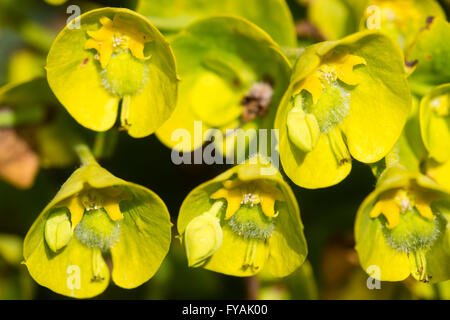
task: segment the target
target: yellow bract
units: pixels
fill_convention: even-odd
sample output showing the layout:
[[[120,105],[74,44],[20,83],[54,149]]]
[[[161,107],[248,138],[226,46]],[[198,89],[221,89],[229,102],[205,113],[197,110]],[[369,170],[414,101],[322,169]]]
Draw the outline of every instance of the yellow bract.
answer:
[[[101,28],[94,31],[86,31],[91,38],[88,39],[85,44],[85,49],[96,49],[99,55],[98,60],[100,61],[102,68],[105,68],[108,64],[113,53],[116,51],[129,49],[135,58],[147,60],[152,56],[144,57],[144,44],[152,40],[148,35],[140,31],[138,25],[125,20],[116,14],[112,20],[106,17],[100,18]]]
[[[430,202],[436,198],[433,194],[413,188],[400,188],[387,191],[383,193],[379,196],[378,200],[370,212],[370,217],[375,218],[382,214],[384,215],[388,222],[388,228],[392,229],[397,226],[400,220],[400,214],[411,210],[415,207],[422,217],[433,220],[434,216],[430,207]]]
[[[360,83],[361,79],[353,70],[354,66],[366,63],[365,59],[361,57],[349,54],[334,54],[329,58],[324,60],[322,64],[313,72],[300,82],[293,95],[300,93],[303,89],[307,91],[312,95],[313,103],[316,103],[322,94],[323,89],[327,87],[338,79],[349,85],[356,85]]]
[[[450,115],[450,96],[448,93],[447,95],[443,95],[436,98],[431,101],[430,104],[431,107],[438,116],[445,117]]]
[[[377,0],[372,2],[372,4],[380,8],[382,20],[396,23],[400,27],[401,27],[408,23],[413,19],[421,19],[421,14],[417,9],[415,5],[413,0],[399,0],[391,1],[381,0]]]
[[[101,189],[93,189],[88,187],[84,190],[64,200],[54,207],[65,207],[69,209],[71,215],[72,231],[81,220],[82,220],[85,210],[97,209],[104,208],[110,218],[114,221],[120,220],[124,217],[120,210],[119,202],[123,200],[131,200],[131,195],[127,193],[123,188],[112,187]]]
[[[267,217],[275,217],[279,214],[275,210],[275,200],[285,201],[284,197],[274,184],[262,180],[258,180],[249,182],[245,182],[238,180],[228,180],[223,183],[224,187],[214,193],[209,197],[212,199],[218,199],[225,198],[227,201],[227,207],[225,217],[225,219],[229,219],[239,209],[242,204],[250,204],[251,206],[260,204],[263,212]]]

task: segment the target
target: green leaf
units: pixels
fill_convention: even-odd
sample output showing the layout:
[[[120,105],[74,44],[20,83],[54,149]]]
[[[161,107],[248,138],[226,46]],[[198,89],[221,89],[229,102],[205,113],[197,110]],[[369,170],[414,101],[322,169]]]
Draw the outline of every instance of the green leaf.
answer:
[[[244,2],[237,0],[225,0],[221,1],[201,0],[165,0],[161,1],[141,0],[138,3],[137,11],[146,16],[160,29],[170,31],[178,31],[196,19],[212,15],[230,14],[245,18],[259,26],[263,29],[277,42],[282,46],[294,47],[296,44],[296,39],[294,23],[292,16],[288,7],[284,0],[268,0],[264,1],[254,0],[248,0]]]

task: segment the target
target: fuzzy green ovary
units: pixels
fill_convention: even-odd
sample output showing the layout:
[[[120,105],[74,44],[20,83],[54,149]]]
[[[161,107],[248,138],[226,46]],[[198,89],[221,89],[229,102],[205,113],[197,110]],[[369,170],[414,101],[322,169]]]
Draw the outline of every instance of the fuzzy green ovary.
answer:
[[[310,94],[304,91],[301,93],[304,97],[304,103],[303,108],[306,113],[313,114],[316,118],[321,132],[326,133],[331,129],[342,122],[349,113],[350,93],[337,81],[326,81],[320,97],[314,105]]]
[[[112,54],[112,55],[108,64],[101,72],[102,81],[102,85],[112,94],[119,97],[123,97],[129,95],[136,95],[143,89],[148,79],[148,66],[140,60],[132,56],[129,50],[122,50]]]
[[[411,208],[400,214],[400,221],[395,227],[391,229],[386,226],[386,223],[383,223],[383,233],[388,244],[395,250],[408,253],[413,253],[431,248],[443,231],[443,226],[439,216],[434,211],[435,217],[432,219],[428,219],[421,216],[416,208]]]
[[[267,241],[271,236],[275,228],[274,220],[277,219],[265,216],[261,209],[260,204],[254,204],[250,203],[250,204],[241,205],[238,211],[229,219],[228,224],[231,228],[231,229],[237,236],[245,238],[247,241],[247,245],[244,258],[241,269],[246,270],[250,268],[252,272],[256,272],[260,270],[260,267],[257,263],[258,245]]]
[[[86,210],[81,221],[75,228],[75,235],[85,245],[92,248],[97,248],[103,251],[109,249],[117,239],[119,235],[119,224],[111,219],[103,208]]]
[[[242,205],[236,213],[229,219],[228,223],[232,230],[239,236],[249,239],[264,240],[270,238],[273,232],[275,227],[273,218],[266,217],[262,211],[260,205],[256,204],[257,205]]]

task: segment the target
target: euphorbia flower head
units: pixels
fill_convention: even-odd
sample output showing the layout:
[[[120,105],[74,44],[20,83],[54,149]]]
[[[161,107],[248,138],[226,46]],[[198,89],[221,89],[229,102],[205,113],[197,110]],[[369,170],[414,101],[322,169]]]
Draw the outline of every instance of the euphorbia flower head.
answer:
[[[406,279],[410,274],[418,280],[425,282],[444,281],[450,279],[450,269],[447,263],[449,259],[450,231],[448,222],[450,218],[450,197],[448,191],[427,177],[417,172],[411,172],[400,166],[391,166],[384,171],[379,179],[375,190],[365,200],[359,208],[355,225],[356,247],[362,267],[366,270],[371,266],[377,266],[380,272],[375,275],[378,280],[389,281],[400,281]]]
[[[71,115],[83,126],[96,131],[106,131],[115,124],[120,105],[120,124],[132,137],[144,137],[154,132],[171,115],[176,103],[178,81],[173,53],[168,43],[157,29],[144,17],[128,9],[114,8],[103,8],[90,11],[80,16],[81,28],[76,28],[73,21],[61,31],[51,47],[47,60],[47,72],[49,84],[56,96]]]
[[[185,244],[189,265],[236,276],[251,276],[264,270],[276,277],[282,277],[294,272],[304,261],[307,253],[307,249],[297,203],[291,190],[274,168],[260,161],[261,158],[253,158],[231,169],[194,189],[183,202],[178,221],[178,230]],[[272,171],[269,175],[263,174],[264,170]]]
[[[72,297],[83,298],[95,296],[104,291],[109,283],[110,271],[105,260],[109,254],[113,264],[111,275],[116,285],[125,288],[134,288],[149,280],[158,269],[168,251],[171,240],[171,226],[169,214],[162,200],[151,191],[141,186],[117,178],[101,167],[94,160],[76,170],[64,184],[53,200],[46,206],[29,231],[24,241],[24,262],[33,278],[40,284],[58,293]]]
[[[347,37],[341,40],[324,42],[310,46],[300,57],[294,68],[290,85],[284,96],[278,109],[274,127],[280,130],[279,139],[280,158],[285,172],[297,185],[308,188],[320,188],[337,184],[350,173],[352,157],[361,162],[370,163],[380,160],[390,151],[401,133],[411,106],[411,98],[404,70],[402,54],[397,45],[385,35],[377,32],[362,32]]]

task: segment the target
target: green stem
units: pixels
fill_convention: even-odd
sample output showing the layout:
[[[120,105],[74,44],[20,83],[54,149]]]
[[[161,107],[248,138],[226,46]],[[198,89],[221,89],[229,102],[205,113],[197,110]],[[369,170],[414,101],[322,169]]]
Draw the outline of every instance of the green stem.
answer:
[[[83,166],[93,163],[96,163],[96,160],[90,149],[86,144],[82,143],[78,143],[74,145],[74,150],[79,158],[80,161]]]
[[[98,132],[95,137],[93,148],[93,153],[96,159],[106,158],[111,156],[115,148],[117,142],[118,134],[118,130],[115,129],[103,132]]]
[[[12,108],[0,108],[0,128],[7,128],[27,124],[35,124],[40,122],[44,119],[45,115],[44,109],[40,106],[36,106],[32,107],[23,107],[11,109]]]

